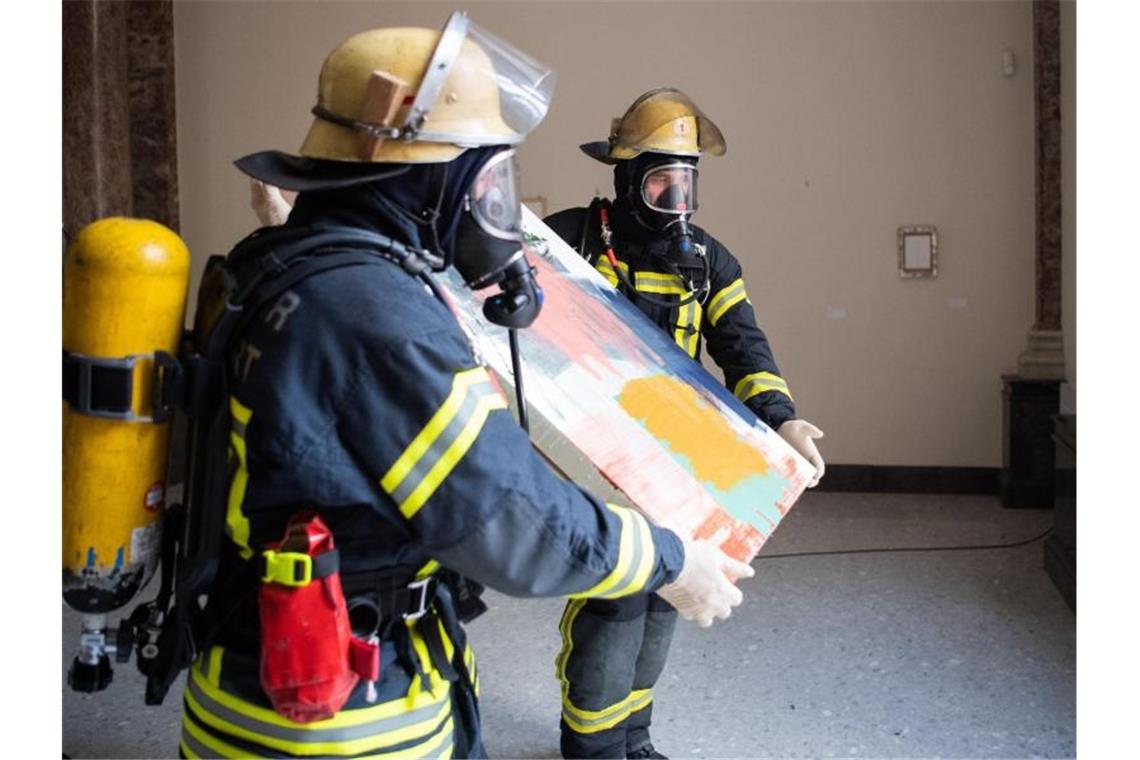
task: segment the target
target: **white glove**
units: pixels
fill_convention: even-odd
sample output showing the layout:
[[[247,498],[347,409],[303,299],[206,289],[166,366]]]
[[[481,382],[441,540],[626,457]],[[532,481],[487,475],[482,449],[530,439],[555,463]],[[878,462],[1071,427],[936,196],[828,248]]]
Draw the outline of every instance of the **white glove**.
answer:
[[[676,580],[659,588],[656,593],[676,608],[681,617],[694,621],[701,627],[710,627],[716,618],[727,619],[731,613],[731,608],[740,604],[743,598],[741,591],[733,583],[736,579],[754,576],[754,570],[748,565],[726,555],[713,543],[706,541],[684,541],[685,561],[682,569]]]
[[[795,419],[784,422],[777,431],[782,438],[815,467],[815,477],[808,483],[808,488],[815,487],[823,476],[825,471],[825,464],[823,459],[812,439],[824,437],[824,433],[812,424],[804,420]]]
[[[276,226],[284,223],[287,219],[292,207],[289,199],[287,199],[280,188],[251,178],[250,189],[251,196],[250,205],[263,226]],[[289,195],[295,198],[295,194],[289,192]]]

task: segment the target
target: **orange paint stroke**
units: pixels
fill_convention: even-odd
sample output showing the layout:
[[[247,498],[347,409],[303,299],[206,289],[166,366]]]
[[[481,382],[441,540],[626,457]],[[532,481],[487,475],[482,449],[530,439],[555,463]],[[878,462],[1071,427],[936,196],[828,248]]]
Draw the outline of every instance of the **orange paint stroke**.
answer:
[[[715,540],[727,554],[743,561],[750,561],[768,538],[756,528],[729,515],[676,459],[641,425],[626,416],[599,415],[584,418],[566,430],[566,434],[601,473],[657,524],[670,528],[681,536]]]
[[[719,412],[705,402],[691,386],[671,376],[656,375],[632,380],[623,386],[618,402],[630,415],[639,420],[654,437],[666,443],[676,453],[684,456],[691,462],[696,479],[713,483],[719,491],[728,492],[746,478],[766,474],[770,465],[757,450],[741,440]]]

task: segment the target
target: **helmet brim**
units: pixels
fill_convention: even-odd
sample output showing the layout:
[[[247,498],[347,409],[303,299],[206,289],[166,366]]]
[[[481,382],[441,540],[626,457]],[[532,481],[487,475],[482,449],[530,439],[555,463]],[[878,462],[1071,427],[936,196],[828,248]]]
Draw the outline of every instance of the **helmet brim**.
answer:
[[[298,191],[327,190],[361,184],[393,176],[408,171],[404,164],[337,161],[296,156],[279,151],[260,151],[235,160],[234,165],[246,175],[283,189]]]
[[[619,159],[610,155],[610,143],[606,140],[584,143],[579,146],[581,151],[591,158],[607,165],[613,165],[617,163]]]

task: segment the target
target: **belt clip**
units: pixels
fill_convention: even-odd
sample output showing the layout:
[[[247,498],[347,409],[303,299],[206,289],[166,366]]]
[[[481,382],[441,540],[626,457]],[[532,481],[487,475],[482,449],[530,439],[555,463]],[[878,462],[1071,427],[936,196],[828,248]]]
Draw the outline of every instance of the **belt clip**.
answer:
[[[417,620],[425,615],[428,610],[430,603],[430,596],[429,592],[434,578],[429,576],[429,577],[408,584],[407,589],[411,592],[419,592],[418,608],[412,612],[404,613],[402,616],[404,620]]]
[[[263,582],[295,587],[307,586],[313,579],[312,557],[307,554],[295,552],[279,552],[271,550],[267,550],[262,553],[264,560],[264,571],[261,578]]]

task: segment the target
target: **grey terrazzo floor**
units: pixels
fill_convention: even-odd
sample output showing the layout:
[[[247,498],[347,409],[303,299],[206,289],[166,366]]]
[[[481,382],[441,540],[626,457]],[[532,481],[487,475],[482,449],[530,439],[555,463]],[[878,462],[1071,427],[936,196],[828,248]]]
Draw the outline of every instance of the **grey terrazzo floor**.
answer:
[[[1075,618],[1043,572],[1041,542],[1013,549],[948,552],[835,555],[757,560],[757,577],[742,584],[746,600],[729,621],[707,630],[680,623],[667,668],[656,690],[654,742],[673,757],[877,757],[1006,758],[1075,756]],[[761,554],[891,546],[958,545],[1013,541],[1037,535],[1051,524],[1050,512],[1004,510],[993,497],[928,496],[808,493],[780,528]],[[469,628],[480,662],[487,747],[492,757],[557,758],[559,690],[553,678],[560,600],[523,601],[490,593],[491,611]],[[162,757],[176,754],[179,705],[177,686],[162,708],[143,708],[141,680],[131,665],[118,667],[113,687],[101,695],[77,695],[63,687],[63,751],[73,757]],[[63,615],[64,667],[70,660],[80,618],[67,610]]]

